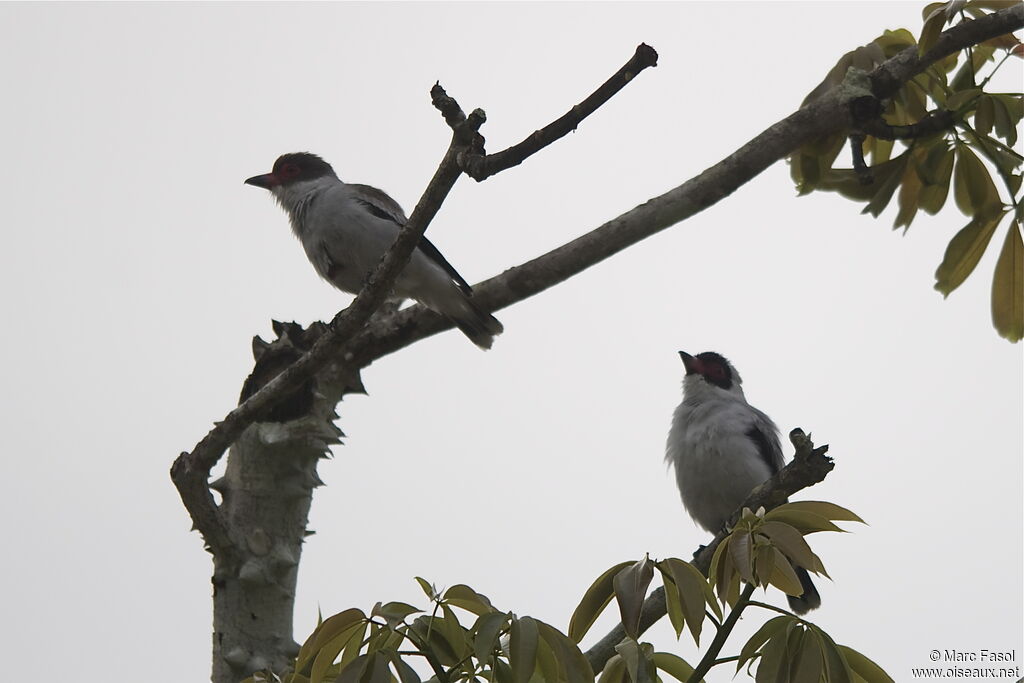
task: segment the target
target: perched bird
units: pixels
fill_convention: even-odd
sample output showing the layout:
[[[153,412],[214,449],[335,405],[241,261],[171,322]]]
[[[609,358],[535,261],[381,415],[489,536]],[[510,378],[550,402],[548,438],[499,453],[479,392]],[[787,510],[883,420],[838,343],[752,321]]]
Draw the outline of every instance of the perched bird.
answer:
[[[747,403],[739,374],[730,362],[718,353],[706,351],[695,356],[679,351],[686,371],[683,383],[683,402],[675,409],[666,447],[666,461],[674,466],[683,505],[700,526],[713,533],[720,531],[754,488],[768,479],[782,468],[784,463],[777,427],[767,415]],[[820,606],[820,597],[806,569],[795,567],[804,592],[801,596],[787,596],[791,609],[800,615]]]
[[[407,220],[399,204],[384,192],[372,186],[342,182],[328,163],[318,156],[308,153],[291,153],[278,157],[270,173],[249,178],[244,183],[268,189],[287,213],[293,230],[318,274],[339,289],[349,293],[358,293]],[[470,286],[425,236],[413,252],[411,258],[395,282],[393,295],[398,298],[412,298],[448,318],[474,343],[484,349],[491,348],[494,336],[504,331],[501,322],[474,304]]]

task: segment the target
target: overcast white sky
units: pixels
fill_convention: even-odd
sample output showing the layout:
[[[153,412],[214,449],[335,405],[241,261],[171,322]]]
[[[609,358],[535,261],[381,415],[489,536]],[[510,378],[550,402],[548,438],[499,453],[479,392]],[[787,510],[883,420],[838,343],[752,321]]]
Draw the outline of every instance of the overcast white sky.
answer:
[[[344,179],[379,185],[411,210],[445,148],[449,131],[429,102],[428,89],[438,79],[466,109],[485,108],[489,149],[497,151],[551,120],[605,81],[643,40],[658,49],[661,59],[564,141],[482,185],[463,178],[429,231],[431,238],[469,281],[479,281],[561,244],[698,173],[795,108],[841,54],[889,28],[920,26],[920,3],[728,3],[633,4],[0,4],[0,82],[4,83],[0,282],[7,332],[2,336],[5,455],[0,461],[0,516],[4,527],[2,648],[6,678],[21,680],[59,669],[86,681],[144,677],[155,683],[205,680],[209,673],[211,564],[166,474],[172,461],[229,411],[251,366],[250,338],[270,334],[270,320],[326,320],[351,299],[318,280],[269,195],[241,183],[286,151],[310,150],[325,156]],[[801,496],[847,505],[871,523],[850,534],[811,538],[835,582],[819,581],[824,604],[810,618],[905,681],[938,648],[1022,651],[1022,355],[990,328],[988,296],[996,248],[947,302],[931,286],[947,240],[967,220],[951,206],[939,217],[920,216],[905,236],[835,195],[797,197],[781,162],[722,203],[535,298],[498,313],[507,330],[485,354],[451,331],[374,364],[364,375],[370,396],[349,398],[338,407],[347,440],[323,466],[299,581],[296,637],[301,641],[323,613],[394,599],[422,603],[414,574],[443,585],[467,582],[502,607],[564,627],[592,579],[617,560],[689,555],[706,537],[684,513],[661,455],[683,372],[676,351],[721,351],[742,371],[748,398],[788,430],[799,425],[830,446],[838,466],[825,483]],[[660,648],[694,659],[693,644],[661,627],[648,636]],[[1012,62],[1003,83],[1020,86],[1021,62]],[[764,617],[753,612],[740,629],[747,634]],[[731,680],[724,666],[708,680]]]

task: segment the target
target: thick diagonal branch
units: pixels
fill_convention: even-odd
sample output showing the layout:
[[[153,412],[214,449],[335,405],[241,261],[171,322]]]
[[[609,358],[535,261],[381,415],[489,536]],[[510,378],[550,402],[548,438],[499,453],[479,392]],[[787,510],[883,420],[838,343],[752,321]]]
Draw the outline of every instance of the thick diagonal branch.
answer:
[[[768,128],[720,162],[679,186],[613,219],[591,231],[545,254],[474,286],[475,300],[490,311],[497,310],[527,298],[567,279],[634,244],[690,217],[723,199],[776,162],[808,142],[849,128],[851,124],[849,106],[842,88],[836,87]],[[911,46],[878,66],[869,76],[873,93],[878,99],[890,96],[902,85],[935,62],[964,48],[1024,27],[1024,3],[949,28],[942,34],[932,49],[922,56]],[[354,346],[354,363],[360,366],[452,326],[443,318],[417,305],[373,323]]]

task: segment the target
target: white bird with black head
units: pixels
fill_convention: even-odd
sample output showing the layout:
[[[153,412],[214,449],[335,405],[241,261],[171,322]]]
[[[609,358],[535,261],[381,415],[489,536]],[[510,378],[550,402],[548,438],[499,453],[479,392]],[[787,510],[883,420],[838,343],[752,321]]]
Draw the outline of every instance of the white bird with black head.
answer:
[[[720,354],[708,351],[695,356],[680,351],[686,372],[683,382],[683,401],[675,410],[666,446],[666,461],[673,466],[684,507],[698,524],[712,534],[720,531],[754,488],[768,479],[782,468],[784,464],[777,426],[766,414],[746,402],[739,373],[731,363]],[[820,606],[820,597],[807,571],[797,566],[796,571],[804,591],[801,596],[787,596],[791,609],[800,615]]]
[[[357,294],[407,221],[401,206],[383,191],[371,186],[342,182],[328,163],[314,154],[301,152],[282,155],[277,159],[270,173],[248,178],[245,183],[269,190],[288,215],[293,230],[318,274],[341,291]],[[473,303],[471,287],[425,236],[413,252],[411,258],[395,282],[393,296],[399,298],[411,298],[447,317],[474,343],[484,349],[490,348],[494,337],[503,331],[502,323]]]

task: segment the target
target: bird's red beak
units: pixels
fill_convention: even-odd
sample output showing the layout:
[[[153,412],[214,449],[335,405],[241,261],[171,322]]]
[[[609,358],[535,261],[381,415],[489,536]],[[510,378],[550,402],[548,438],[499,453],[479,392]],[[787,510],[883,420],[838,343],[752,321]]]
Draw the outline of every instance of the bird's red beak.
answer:
[[[269,173],[252,177],[245,180],[243,184],[248,184],[270,190],[271,188],[281,184],[277,178],[273,173]]]
[[[703,365],[699,359],[683,351],[678,351],[686,370],[686,374],[701,374],[703,369]]]

